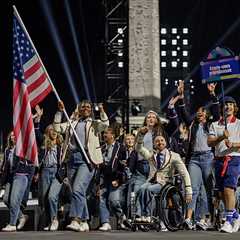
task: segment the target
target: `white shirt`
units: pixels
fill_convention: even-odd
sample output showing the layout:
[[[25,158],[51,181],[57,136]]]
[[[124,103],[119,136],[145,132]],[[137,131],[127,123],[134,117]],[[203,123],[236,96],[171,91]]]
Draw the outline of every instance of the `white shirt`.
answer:
[[[240,120],[236,118],[232,118],[232,122],[231,120],[228,124],[227,122],[227,129],[229,133],[229,138],[228,138],[230,142],[235,143],[240,142]],[[215,153],[216,157],[222,157],[227,155],[232,156],[240,156],[240,152],[237,148],[231,149],[229,149],[226,145],[224,140],[223,140],[215,146]],[[225,126],[223,122],[221,121],[216,121],[218,122],[213,122],[210,127],[209,134],[211,136],[218,137],[223,136],[223,133],[225,129]]]

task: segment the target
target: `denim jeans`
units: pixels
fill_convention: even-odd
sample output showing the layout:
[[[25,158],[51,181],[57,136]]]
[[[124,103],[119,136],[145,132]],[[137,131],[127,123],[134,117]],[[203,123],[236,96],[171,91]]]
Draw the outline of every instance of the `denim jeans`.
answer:
[[[49,190],[48,197],[49,206],[50,212],[50,216],[51,222],[56,216],[57,218],[58,205],[59,199],[59,195],[62,187],[62,183],[60,183],[55,177],[52,182]]]
[[[52,183],[55,178],[55,176],[57,172],[57,167],[43,167],[43,169],[42,169],[39,183],[40,197],[40,204],[41,208],[46,210],[48,207],[48,195],[50,187]]]
[[[192,188],[193,192],[192,203],[188,204],[188,208],[193,210],[194,211],[195,211],[197,198],[200,192],[201,186],[203,183],[205,188],[207,200],[205,198],[203,194],[202,198],[203,197],[202,201],[206,201],[208,202],[207,207],[207,209],[198,210],[202,213],[205,212],[205,214],[208,214],[211,209],[210,209],[212,201],[212,187],[213,160],[213,154],[210,150],[205,152],[197,153],[193,153],[189,163],[188,170],[190,175]],[[204,204],[200,207],[205,207]]]
[[[206,191],[204,185],[205,184],[201,184],[200,190],[199,194],[197,198],[195,211],[194,218],[196,221],[200,221],[201,219],[205,218],[205,216],[208,211],[208,204]]]
[[[7,182],[6,186],[3,200],[5,204],[6,204],[10,211],[10,224],[12,225],[16,225],[18,219],[22,216],[22,212],[25,208],[27,205],[28,198],[33,175],[34,175],[35,169],[36,168],[32,167],[30,172],[26,175],[22,174],[14,174],[10,179],[9,177],[9,182]]]
[[[44,209],[46,213],[47,211],[47,215],[50,221],[52,221],[57,215],[58,208],[59,196],[61,189],[62,185],[56,178],[56,174],[58,169],[57,166],[55,167],[44,167],[42,170],[40,182],[40,204],[43,210]]]
[[[143,175],[137,171],[137,172],[132,175],[132,177],[128,180],[128,184],[127,201],[127,210],[129,214],[130,212],[131,195],[131,192],[134,192],[135,194],[135,198],[136,198],[142,185],[147,182],[147,177]]]
[[[36,171],[35,167],[31,167],[31,170],[29,170],[29,174],[27,175],[28,177],[28,185],[24,195],[23,198],[21,206],[22,211],[24,210],[27,205],[27,202],[29,198],[29,193],[31,188],[32,182],[33,177],[35,173],[35,169]]]
[[[12,186],[12,182],[7,182],[5,185],[5,190],[4,194],[3,199],[4,204],[9,208],[10,202],[10,195]]]
[[[29,193],[28,188],[31,183],[31,177],[30,179],[28,175],[15,175],[13,179],[13,181],[10,196],[10,208],[9,206],[10,212],[10,224],[12,225],[16,225],[18,219],[21,215],[21,210],[20,208],[23,200],[26,201],[26,195],[30,194]]]
[[[99,209],[100,217],[100,221],[102,224],[105,223],[109,222],[110,212],[111,212],[119,218],[124,214],[123,212],[122,205],[122,201],[124,197],[124,193],[125,191],[126,185],[122,185],[116,188],[114,187],[112,187],[111,183],[107,183],[101,190],[100,188],[100,200]]]
[[[89,215],[86,196],[86,192],[89,185],[94,175],[95,170],[90,171],[88,166],[83,158],[81,153],[80,152],[77,152],[73,153],[68,164],[68,179],[70,180],[72,188],[72,194],[70,210],[69,216],[73,218],[76,217],[80,218],[82,220],[87,220],[89,219]]]
[[[128,199],[130,202],[130,196],[131,192],[135,192],[135,196],[136,195],[143,184],[146,183],[147,179],[147,177],[138,172],[137,172],[132,175],[132,176],[128,181]]]
[[[154,195],[160,193],[162,187],[159,183],[153,184],[149,182],[143,184],[140,189],[137,197],[136,204],[136,215],[139,216],[151,216],[155,207],[155,199]]]

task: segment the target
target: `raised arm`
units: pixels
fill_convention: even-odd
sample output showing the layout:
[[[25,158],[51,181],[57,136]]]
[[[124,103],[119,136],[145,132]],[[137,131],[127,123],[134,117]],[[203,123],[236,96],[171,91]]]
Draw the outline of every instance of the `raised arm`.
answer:
[[[34,123],[35,133],[36,138],[38,147],[40,147],[42,145],[44,137],[43,138],[43,134],[40,128],[40,124],[41,118],[43,114],[43,109],[40,108],[39,105],[36,105],[35,108],[36,113],[33,116]]]
[[[210,111],[212,115],[213,118],[212,121],[218,121],[220,118],[220,111],[219,100],[216,94],[215,95],[215,90],[217,83],[210,83],[212,84],[208,84],[207,86],[211,99]]]
[[[98,134],[99,133],[103,132],[109,125],[109,120],[107,114],[105,112],[102,104],[99,104],[98,107],[99,107],[100,115],[100,120],[97,120],[93,121],[93,126],[95,130],[96,130]]]
[[[175,106],[176,102],[179,100],[179,96],[175,96],[170,99],[167,111],[167,117],[169,120],[169,121],[166,127],[166,130],[170,137],[179,127],[179,120],[178,115],[176,111]]]
[[[148,128],[146,127],[141,127],[139,131],[136,139],[136,143],[135,148],[138,153],[143,156],[144,159],[149,160],[151,159],[153,153],[148,150],[148,149],[143,146],[143,141],[144,135],[148,132]]]
[[[63,134],[63,132],[64,134],[69,126],[69,123],[67,122],[62,123],[63,115],[63,111],[65,107],[63,102],[61,101],[59,102],[58,103],[58,110],[55,115],[54,118],[53,126],[56,131]]]
[[[177,89],[179,96],[179,103],[178,107],[179,105],[180,114],[183,120],[187,126],[190,126],[192,121],[192,120],[189,113],[186,109],[186,106],[184,100],[184,81],[180,80],[179,79],[179,84]]]

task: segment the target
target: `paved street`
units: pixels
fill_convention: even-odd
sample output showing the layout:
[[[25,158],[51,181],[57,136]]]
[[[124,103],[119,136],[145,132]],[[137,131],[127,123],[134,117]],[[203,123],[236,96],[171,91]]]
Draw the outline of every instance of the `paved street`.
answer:
[[[155,232],[157,231],[143,232],[119,231],[105,232],[105,233],[97,231],[92,231],[88,233],[79,233],[67,231],[59,231],[57,232],[24,232],[6,233],[0,232],[0,240],[44,240],[42,239],[51,240],[111,240],[154,240],[158,240],[165,239],[169,240],[173,239],[176,240],[186,240],[190,239],[199,240],[206,240],[210,239],[215,240],[235,240],[240,239],[240,232],[231,234],[227,234],[211,231],[206,232],[196,231],[198,232],[190,231],[166,232]]]

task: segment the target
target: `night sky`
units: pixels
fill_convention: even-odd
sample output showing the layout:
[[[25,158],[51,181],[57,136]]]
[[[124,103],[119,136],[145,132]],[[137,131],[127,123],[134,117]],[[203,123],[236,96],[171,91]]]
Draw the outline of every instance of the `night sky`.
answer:
[[[49,74],[66,106],[67,111],[70,113],[75,107],[75,102],[66,79],[65,72],[60,60],[48,26],[49,25],[43,13],[42,2],[48,2],[49,7],[52,11],[67,58],[71,74],[75,84],[80,99],[87,98],[82,85],[82,80],[73,43],[72,37],[66,15],[66,12],[63,0],[39,0],[31,1],[17,0],[13,2],[16,6],[45,65]],[[214,45],[240,16],[240,3],[236,0],[224,0],[220,1],[212,0],[189,0],[185,1],[171,0],[160,0],[160,11],[161,21],[170,25],[184,26],[188,25],[191,29],[191,42],[192,46],[191,55],[191,70],[199,63]],[[68,2],[71,10],[78,41],[87,78],[94,85],[98,102],[104,101],[104,47],[103,43],[104,35],[104,7],[101,0],[69,0]],[[1,80],[0,109],[1,113],[0,124],[0,130],[4,132],[4,137],[11,128],[12,122],[12,100],[11,51],[12,17],[11,4],[8,4],[5,8],[1,8],[1,24],[0,28],[2,41],[0,46],[1,60]],[[222,42],[222,46],[230,48],[236,54],[240,55],[240,25],[238,25],[226,39]],[[43,106],[45,113],[43,120],[44,126],[50,122],[56,109],[57,102],[54,95],[50,94],[41,105]],[[194,97],[195,105],[200,105],[204,103],[206,94],[205,86],[201,85],[199,70],[192,77],[197,83],[197,89],[202,93]],[[233,96],[240,102],[240,88],[238,84],[238,88],[229,94]],[[94,99],[94,91],[91,89],[90,94]]]

